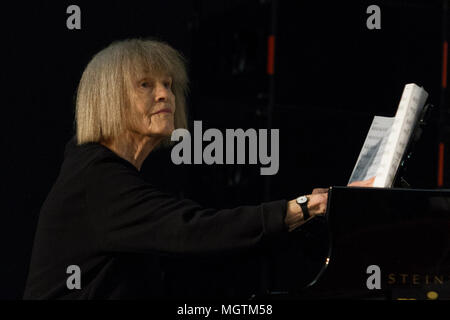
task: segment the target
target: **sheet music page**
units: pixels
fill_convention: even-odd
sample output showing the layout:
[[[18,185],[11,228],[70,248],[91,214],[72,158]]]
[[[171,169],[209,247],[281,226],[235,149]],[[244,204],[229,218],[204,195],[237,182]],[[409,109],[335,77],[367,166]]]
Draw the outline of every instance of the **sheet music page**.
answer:
[[[408,142],[428,95],[424,89],[414,84],[407,84],[403,92],[396,115],[389,134],[385,148],[373,186],[376,187],[391,187],[402,158],[407,146]]]
[[[391,187],[397,171],[413,130],[425,103],[428,93],[422,88],[414,84],[406,84],[395,117],[383,117],[375,116],[349,181],[349,183],[356,181],[366,180],[375,176],[374,187]]]
[[[387,139],[394,121],[394,117],[387,117],[375,116],[372,123],[353,171],[348,183],[365,180],[375,176],[378,172],[382,156],[386,147]]]

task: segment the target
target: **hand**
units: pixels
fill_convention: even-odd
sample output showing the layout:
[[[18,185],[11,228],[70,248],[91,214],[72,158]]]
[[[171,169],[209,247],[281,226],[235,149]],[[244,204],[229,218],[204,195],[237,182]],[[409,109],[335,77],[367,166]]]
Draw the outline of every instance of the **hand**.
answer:
[[[326,213],[328,197],[328,189],[320,188],[313,189],[313,194],[307,195],[308,199],[308,210],[311,216],[310,220],[311,219],[316,216],[323,215]],[[288,226],[289,232],[304,224],[306,222],[304,219],[302,210],[300,206],[296,203],[296,199],[295,199],[288,202],[287,208],[287,212],[285,220],[286,225]]]
[[[314,188],[312,192],[312,194],[328,193],[328,192],[330,188]]]
[[[348,187],[373,187],[373,182],[374,184],[375,177],[373,177],[367,180],[361,181],[356,181],[349,184],[348,183]]]
[[[313,190],[313,194],[309,195],[307,195],[308,199],[308,203],[307,204],[308,210],[312,217],[325,214],[327,209],[328,195],[328,189],[325,189],[321,188],[319,189],[315,189]],[[314,194],[314,190],[327,190],[327,192],[321,192],[317,191]]]

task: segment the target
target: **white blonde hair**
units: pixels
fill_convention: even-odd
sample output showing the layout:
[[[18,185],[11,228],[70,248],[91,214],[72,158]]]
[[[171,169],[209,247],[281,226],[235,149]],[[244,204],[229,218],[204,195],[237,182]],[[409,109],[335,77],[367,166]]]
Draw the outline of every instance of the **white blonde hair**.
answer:
[[[186,107],[186,97],[188,90],[188,79],[186,70],[185,61],[181,54],[167,44],[156,40],[128,39],[113,43],[95,55],[89,63],[83,73],[78,87],[76,99],[75,121],[77,141],[78,145],[90,142],[99,142],[114,139],[125,132],[131,102],[130,98],[131,88],[133,81],[146,73],[157,74],[166,74],[173,78],[172,89],[175,96],[176,109],[174,116],[174,128],[186,128],[187,124]],[[170,144],[170,137],[163,143]]]

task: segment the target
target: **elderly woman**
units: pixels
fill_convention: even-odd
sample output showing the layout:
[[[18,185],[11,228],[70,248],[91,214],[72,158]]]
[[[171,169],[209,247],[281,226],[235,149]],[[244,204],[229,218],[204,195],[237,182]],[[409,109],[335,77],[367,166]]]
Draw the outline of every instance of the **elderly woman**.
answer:
[[[183,60],[179,53],[166,44],[156,41],[134,39],[114,43],[97,54],[86,67],[79,85],[76,103],[76,137],[68,143],[60,173],[41,210],[33,250],[29,274],[24,295],[24,299],[42,299],[65,298],[71,299],[140,298],[157,293],[162,287],[161,271],[149,273],[140,257],[153,256],[155,265],[159,263],[158,256],[165,255],[231,252],[241,249],[254,247],[269,235],[293,230],[305,222],[306,210],[311,219],[326,212],[327,192],[319,189],[306,197],[307,202],[303,208],[294,200],[282,200],[224,210],[206,209],[187,199],[181,200],[160,191],[140,176],[140,168],[151,151],[163,144],[167,144],[174,129],[186,127],[185,98],[188,81]]]

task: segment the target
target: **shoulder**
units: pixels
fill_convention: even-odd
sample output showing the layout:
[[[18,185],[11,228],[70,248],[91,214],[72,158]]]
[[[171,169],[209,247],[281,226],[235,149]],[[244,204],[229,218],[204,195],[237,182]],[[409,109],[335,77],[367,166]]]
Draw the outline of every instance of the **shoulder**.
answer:
[[[138,170],[130,163],[126,160],[119,157],[111,152],[100,152],[92,161],[87,168],[86,175],[86,179],[91,180],[95,179],[96,180],[100,179],[107,180],[118,183],[118,179],[132,178],[136,179],[143,180]]]
[[[66,148],[66,157],[71,159],[74,162],[79,162],[79,165],[86,169],[87,173],[91,174],[114,171],[120,171],[139,174],[138,170],[129,162],[122,158],[106,147],[99,143],[87,143],[82,145],[76,146],[68,149],[68,152]]]
[[[125,210],[137,195],[135,194],[153,189],[142,177],[137,169],[125,160],[113,155],[105,154],[95,158],[86,170],[84,179],[86,188],[86,202],[89,209],[95,212],[101,212],[105,210],[109,212],[121,211]]]

